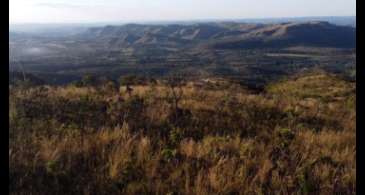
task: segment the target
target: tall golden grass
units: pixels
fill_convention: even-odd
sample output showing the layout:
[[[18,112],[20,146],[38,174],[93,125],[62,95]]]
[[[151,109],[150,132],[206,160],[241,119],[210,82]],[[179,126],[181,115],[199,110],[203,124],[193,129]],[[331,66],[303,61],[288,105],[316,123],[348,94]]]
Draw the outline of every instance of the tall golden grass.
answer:
[[[92,87],[83,88],[71,86],[61,87],[34,87],[25,89],[12,86],[10,90],[9,168],[10,194],[222,194],[356,194],[356,188],[356,104],[355,85],[330,75],[321,73],[316,75],[305,75],[269,85],[264,92],[256,95],[238,87],[213,89],[201,87],[187,86],[183,87],[183,97],[178,108],[188,111],[181,112],[178,116],[180,120],[171,117],[176,111],[172,109],[169,99],[170,88],[161,84],[156,85],[132,86],[134,93],[130,96],[121,89],[111,94]]]

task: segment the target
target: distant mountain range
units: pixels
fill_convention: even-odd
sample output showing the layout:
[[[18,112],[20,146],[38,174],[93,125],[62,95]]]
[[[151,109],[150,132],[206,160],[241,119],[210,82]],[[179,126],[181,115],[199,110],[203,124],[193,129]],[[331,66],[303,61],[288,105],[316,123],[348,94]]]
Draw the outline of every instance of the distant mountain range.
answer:
[[[160,76],[176,73],[182,73],[192,75],[217,75],[237,77],[255,85],[286,74],[288,75],[307,68],[322,68],[333,72],[350,73],[356,69],[356,27],[339,25],[324,21],[317,21],[269,23],[258,23],[228,22],[224,21],[186,24],[133,24],[84,27],[84,29],[43,31],[39,33],[15,32],[9,32],[9,68],[14,71],[25,71],[40,74],[42,79],[56,83],[63,83],[74,80],[87,73],[101,75],[107,75],[117,79],[120,75],[133,74]]]
[[[319,21],[323,21],[328,22],[332,24],[343,26],[347,26],[356,27],[356,16],[322,16],[318,17],[305,17],[285,18],[274,18],[254,19],[243,19],[233,20],[237,22],[253,23],[272,24],[276,23],[297,22],[302,22]]]
[[[35,23],[13,24],[9,24],[9,31],[14,32],[38,33],[60,35],[64,34],[68,35],[83,31],[91,27],[99,27],[108,25],[112,25],[117,26],[124,25],[130,23],[152,25],[170,25],[172,24],[189,25],[200,23],[230,22],[244,23],[275,24],[279,23],[296,22],[324,21],[336,25],[356,27],[356,16],[322,16],[318,17],[298,17],[276,18],[256,18],[248,19],[216,19],[177,21],[149,21],[139,22],[135,21],[115,22],[84,23],[62,23],[56,24],[48,23],[50,24]]]
[[[356,46],[356,29],[352,27],[334,25],[327,22],[295,22],[275,24],[262,24],[230,23],[223,22],[221,23],[208,23],[188,25],[149,25],[131,24],[119,26],[109,26],[98,28],[91,28],[84,33],[78,35],[79,39],[84,39],[90,42],[96,42],[106,44],[105,46],[112,48],[119,47],[130,47],[148,45],[152,45],[170,47],[198,47],[222,49],[262,48],[268,47],[271,48],[278,48],[294,46],[307,46],[324,47],[347,48],[352,48]]]

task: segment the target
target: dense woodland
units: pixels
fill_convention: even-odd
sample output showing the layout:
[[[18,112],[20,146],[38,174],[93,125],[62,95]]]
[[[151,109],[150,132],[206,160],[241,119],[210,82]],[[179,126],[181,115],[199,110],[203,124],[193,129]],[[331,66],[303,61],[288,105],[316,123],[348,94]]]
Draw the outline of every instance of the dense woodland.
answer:
[[[180,77],[173,77],[165,79],[149,79],[134,77],[122,77],[118,82],[104,77],[97,79],[91,76],[86,76],[80,81],[62,86],[52,86],[32,81],[28,75],[27,81],[15,80],[9,84],[9,124],[9,186],[10,194],[279,194],[356,194],[356,90],[355,83],[322,71],[297,74],[268,84],[258,91],[254,91],[237,82],[215,77],[204,79],[186,80]]]

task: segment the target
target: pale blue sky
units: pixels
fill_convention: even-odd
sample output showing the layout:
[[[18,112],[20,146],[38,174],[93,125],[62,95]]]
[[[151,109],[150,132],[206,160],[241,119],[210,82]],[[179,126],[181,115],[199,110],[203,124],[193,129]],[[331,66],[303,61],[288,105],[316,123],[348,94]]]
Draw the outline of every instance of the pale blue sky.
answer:
[[[165,20],[184,20],[207,19],[231,19],[254,18],[287,17],[318,16],[356,16],[356,0],[47,0],[10,0],[9,13],[10,23],[65,23],[92,22],[142,21]]]

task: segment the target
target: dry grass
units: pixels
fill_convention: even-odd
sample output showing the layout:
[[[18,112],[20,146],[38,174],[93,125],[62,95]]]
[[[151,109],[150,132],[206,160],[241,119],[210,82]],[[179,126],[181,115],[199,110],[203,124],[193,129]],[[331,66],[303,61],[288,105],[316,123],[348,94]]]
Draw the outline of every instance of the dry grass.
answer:
[[[183,97],[179,108],[190,111],[179,115],[179,121],[170,117],[175,114],[170,105],[168,87],[162,85],[150,86],[133,86],[133,92],[130,97],[122,89],[111,96],[95,88],[58,87],[34,88],[25,90],[12,87],[10,101],[10,133],[9,142],[10,194],[267,194],[356,194],[356,121],[354,85],[331,76],[321,74],[300,77],[270,85],[263,94],[252,94],[246,90],[239,90],[232,88],[209,89],[190,86],[183,87]]]

